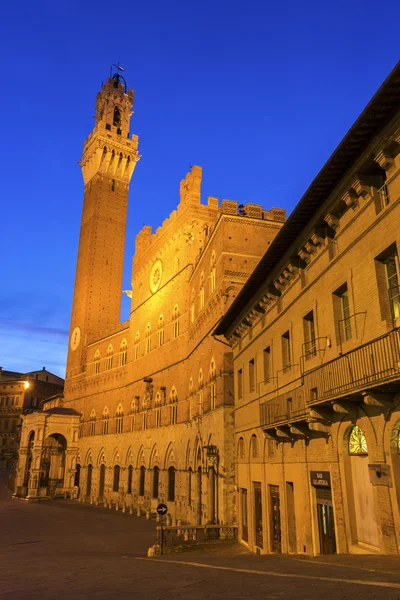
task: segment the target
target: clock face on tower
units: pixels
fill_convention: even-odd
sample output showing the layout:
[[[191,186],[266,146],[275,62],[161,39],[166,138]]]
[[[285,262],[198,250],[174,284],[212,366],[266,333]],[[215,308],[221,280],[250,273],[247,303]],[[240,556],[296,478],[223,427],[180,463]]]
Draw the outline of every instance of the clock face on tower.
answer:
[[[78,348],[80,341],[81,336],[81,332],[79,327],[75,327],[75,328],[72,333],[70,343],[71,350],[74,351]]]
[[[149,281],[150,289],[153,294],[157,291],[160,285],[162,277],[162,263],[160,259],[156,260],[151,269]]]

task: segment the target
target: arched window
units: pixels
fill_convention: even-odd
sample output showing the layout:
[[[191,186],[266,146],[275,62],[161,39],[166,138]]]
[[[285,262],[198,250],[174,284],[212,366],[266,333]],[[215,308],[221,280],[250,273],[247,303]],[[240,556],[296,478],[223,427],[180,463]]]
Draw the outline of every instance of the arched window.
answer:
[[[367,442],[364,434],[362,430],[356,425],[352,427],[349,438],[349,445],[348,449],[350,455],[363,455],[368,454]]]
[[[116,433],[122,433],[123,429],[123,415],[124,417],[122,405],[120,404],[117,409],[116,416]]]
[[[238,442],[238,449],[237,453],[239,458],[244,458],[245,454],[244,443],[244,439],[241,437]]]
[[[178,399],[177,392],[175,386],[173,386],[171,390],[169,400],[171,404],[170,411],[171,409],[171,424],[176,424],[177,422],[178,410]]]
[[[159,330],[158,332],[159,346],[162,346],[164,343],[164,320],[163,315],[160,315],[158,325]]]
[[[138,359],[140,356],[140,333],[138,330],[135,335],[135,359]]]
[[[113,489],[114,492],[118,492],[119,491],[120,473],[120,466],[115,464],[114,469]]]
[[[139,494],[140,496],[144,496],[145,490],[145,476],[146,470],[144,466],[141,466],[140,469],[139,489]]]
[[[194,323],[195,317],[195,292],[193,288],[192,291],[191,296],[190,315],[190,322],[193,323]]]
[[[216,287],[216,260],[215,251],[212,252],[212,253],[210,269],[211,273],[210,280],[210,290],[212,294],[215,291]]]
[[[251,437],[251,447],[252,457],[254,458],[258,458],[258,442],[257,438],[255,434],[254,433]]]
[[[83,412],[81,412],[80,416],[79,429],[79,433],[78,431],[79,438],[83,437],[84,433],[84,416]]]
[[[201,311],[204,307],[205,299],[204,280],[204,274],[203,272],[201,273],[200,282],[199,302],[199,307]]]
[[[94,409],[92,409],[90,416],[90,436],[94,436],[96,432],[96,414]]]
[[[128,475],[127,490],[127,494],[131,494],[132,492],[132,488],[133,472],[133,468],[131,464],[128,469]]]
[[[179,335],[179,309],[178,305],[175,305],[173,315],[173,334],[174,338],[177,338]]]
[[[109,430],[109,414],[108,409],[109,408],[105,407],[102,416],[102,434],[104,435],[108,434]]]
[[[106,370],[110,370],[112,369],[113,359],[113,346],[110,344],[108,347],[107,351],[106,366]]]
[[[212,358],[210,364],[210,377],[211,381],[210,386],[210,410],[214,410],[216,406],[216,381],[215,383],[216,375],[216,369],[215,360],[216,359]]]
[[[198,393],[199,397],[199,415],[203,415],[204,403],[204,385],[203,372],[201,368],[199,371],[198,381],[199,391]]]
[[[127,346],[127,341],[124,339],[121,344],[120,349],[120,365],[122,366],[127,364],[127,351],[128,353]]]
[[[150,323],[148,323],[146,329],[146,353],[149,353],[151,350],[151,327]]]
[[[100,372],[100,351],[98,350],[96,350],[94,357],[94,373],[97,374]]]
[[[390,441],[390,446],[395,449],[400,455],[400,419],[396,421],[396,422],[392,429]]]
[[[171,466],[168,470],[168,501],[174,501],[175,499],[175,468]]]
[[[113,125],[117,127],[119,127],[121,122],[121,115],[120,111],[116,106],[114,109],[113,121]]]
[[[153,469],[153,493],[152,497],[157,500],[159,493],[159,469],[156,465]]]

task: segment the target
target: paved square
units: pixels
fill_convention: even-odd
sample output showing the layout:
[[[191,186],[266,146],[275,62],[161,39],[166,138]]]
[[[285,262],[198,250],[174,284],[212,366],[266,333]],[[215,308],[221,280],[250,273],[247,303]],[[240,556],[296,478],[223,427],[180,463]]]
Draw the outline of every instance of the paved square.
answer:
[[[303,556],[253,556],[239,546],[188,552],[150,559],[146,557],[148,547],[155,543],[155,523],[106,509],[91,506],[72,501],[51,501],[31,504],[11,498],[4,484],[0,489],[0,597],[17,599],[110,598],[185,599],[189,600],[206,599],[272,598],[309,600],[400,599],[400,561],[397,557],[349,556],[321,557],[309,560]]]

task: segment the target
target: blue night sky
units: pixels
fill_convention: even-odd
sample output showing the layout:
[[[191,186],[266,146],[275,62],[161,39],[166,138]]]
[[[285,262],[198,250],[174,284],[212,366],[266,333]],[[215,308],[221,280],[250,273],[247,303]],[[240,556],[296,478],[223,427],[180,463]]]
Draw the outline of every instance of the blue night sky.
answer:
[[[136,234],[146,223],[156,228],[178,203],[180,181],[193,163],[203,167],[203,202],[210,196],[285,208],[290,212],[307,187],[399,58],[398,27],[400,19],[400,2],[387,0],[380,9],[376,1],[295,2],[273,3],[266,0],[205,0],[201,2],[145,0],[122,3],[86,0],[21,2],[3,4],[0,48],[3,61],[2,93],[0,98],[2,143],[1,212],[0,365],[7,369],[26,371],[45,367],[64,376],[83,191],[79,161],[84,140],[93,127],[95,97],[113,62],[121,61],[129,87],[135,89],[135,108],[130,131],[139,135],[140,160],[131,181],[125,262],[124,288],[130,287],[130,268]],[[122,318],[127,318],[129,306],[123,302]]]

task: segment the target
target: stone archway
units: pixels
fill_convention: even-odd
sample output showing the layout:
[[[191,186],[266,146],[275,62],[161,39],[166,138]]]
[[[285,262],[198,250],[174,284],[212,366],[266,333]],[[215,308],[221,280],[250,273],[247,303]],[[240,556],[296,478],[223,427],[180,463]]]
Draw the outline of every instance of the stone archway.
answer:
[[[64,487],[64,480],[67,443],[65,437],[60,434],[56,433],[47,437],[43,446],[40,464],[40,482],[39,486],[42,488],[47,488],[47,495],[51,497],[55,495],[56,489]]]

